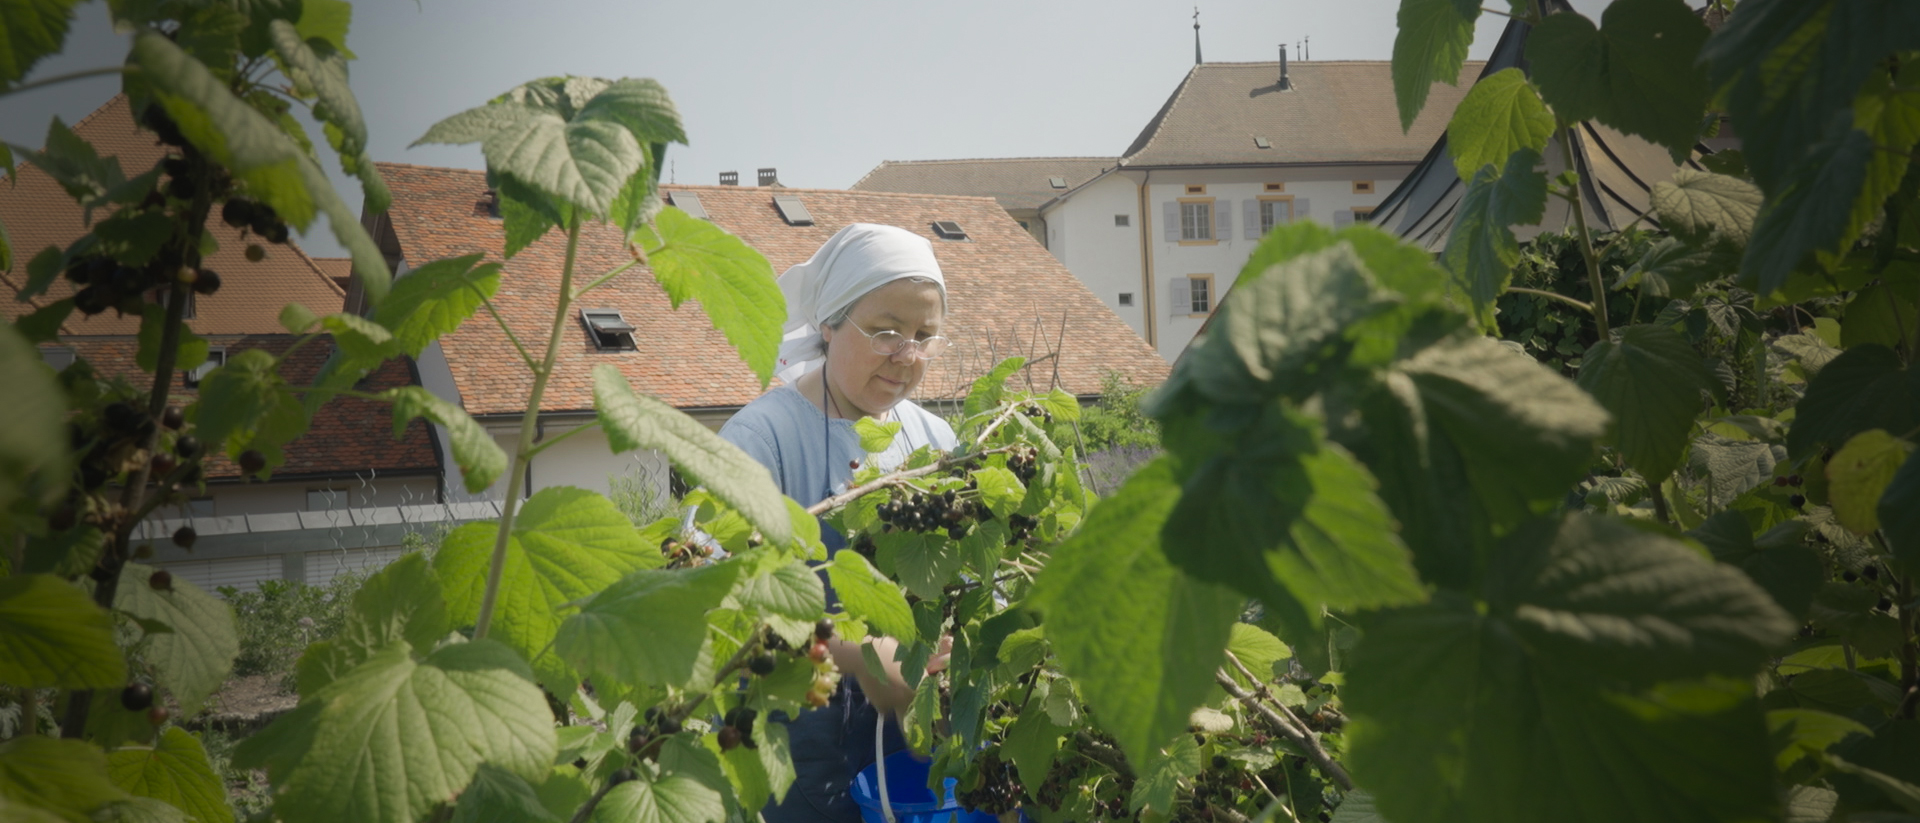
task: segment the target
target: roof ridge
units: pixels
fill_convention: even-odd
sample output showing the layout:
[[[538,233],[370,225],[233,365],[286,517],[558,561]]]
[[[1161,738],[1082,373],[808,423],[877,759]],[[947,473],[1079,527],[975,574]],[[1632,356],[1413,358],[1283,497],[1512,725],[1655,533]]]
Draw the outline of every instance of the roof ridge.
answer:
[[[1203,64],[1197,64],[1192,67],[1161,108],[1154,116],[1129,148],[1123,152],[1120,159],[1122,163],[1148,149],[1157,137],[1160,128],[1182,97]]]
[[[291,241],[284,244],[287,248],[292,249],[298,259],[305,264],[306,268],[322,281],[325,287],[344,298],[346,291],[314,263],[314,258],[308,255],[299,244]]]
[[[77,132],[84,126],[88,125],[96,118],[100,116],[117,101],[128,96],[123,91],[112,96],[108,100],[73,124],[70,129]],[[144,130],[136,121],[136,131]]]
[[[880,166],[893,165],[915,165],[951,163],[996,162],[1032,162],[1070,160],[1106,162],[1117,158],[1109,156],[1092,156],[1031,156],[996,158],[954,158],[915,160],[882,160]]]
[[[977,201],[981,200],[998,202],[991,196],[945,194],[931,194],[907,192],[886,192],[845,189],[743,186],[727,186],[712,184],[660,184],[662,191],[694,189],[720,191],[763,191],[771,193],[815,193],[840,195],[878,196],[925,199],[940,199]]]

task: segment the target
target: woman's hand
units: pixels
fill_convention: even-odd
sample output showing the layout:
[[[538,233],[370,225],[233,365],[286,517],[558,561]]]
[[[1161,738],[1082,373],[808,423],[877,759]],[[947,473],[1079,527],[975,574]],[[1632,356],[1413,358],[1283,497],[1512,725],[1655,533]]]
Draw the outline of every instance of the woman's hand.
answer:
[[[903,714],[913,702],[914,690],[908,686],[895,658],[900,641],[889,637],[869,638],[859,643],[847,641],[837,636],[827,642],[830,654],[841,672],[855,674],[869,702],[879,711]],[[934,674],[946,669],[950,658],[952,641],[951,636],[943,636],[926,666],[926,674]],[[883,683],[870,673],[862,647],[871,647],[882,664],[887,677]]]

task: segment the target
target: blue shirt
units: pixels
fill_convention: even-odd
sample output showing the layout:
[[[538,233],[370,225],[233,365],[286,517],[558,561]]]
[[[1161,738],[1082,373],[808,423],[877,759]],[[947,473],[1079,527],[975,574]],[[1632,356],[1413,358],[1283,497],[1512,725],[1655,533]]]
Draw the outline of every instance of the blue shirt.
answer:
[[[722,428],[719,434],[767,467],[784,494],[808,507],[838,491],[845,491],[855,471],[853,464],[864,466],[870,458],[884,471],[899,467],[918,448],[929,445],[938,450],[953,450],[957,440],[948,422],[905,399],[892,409],[891,420],[901,423],[902,429],[886,451],[870,457],[862,448],[852,420],[828,419],[822,411],[790,385],[771,390],[742,408]]]

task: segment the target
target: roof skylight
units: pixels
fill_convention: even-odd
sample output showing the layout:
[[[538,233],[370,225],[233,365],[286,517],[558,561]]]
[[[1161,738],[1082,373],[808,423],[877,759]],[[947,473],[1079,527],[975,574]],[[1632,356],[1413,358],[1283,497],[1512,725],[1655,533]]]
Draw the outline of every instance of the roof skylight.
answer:
[[[789,225],[798,226],[811,226],[815,222],[799,197],[791,195],[776,195],[773,199],[775,205],[783,218]]]

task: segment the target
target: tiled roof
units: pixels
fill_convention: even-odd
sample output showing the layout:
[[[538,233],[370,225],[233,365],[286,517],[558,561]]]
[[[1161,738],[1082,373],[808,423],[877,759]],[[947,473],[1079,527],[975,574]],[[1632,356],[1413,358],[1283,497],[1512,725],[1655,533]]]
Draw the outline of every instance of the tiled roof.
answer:
[[[1116,164],[1116,157],[1066,157],[1062,158],[1027,158],[884,161],[851,187],[853,191],[897,192],[994,197],[1005,209],[1034,209],[1084,183]],[[1064,186],[1054,187],[1050,178],[1061,178]]]
[[[989,198],[779,188],[778,192],[802,198],[815,224],[791,227],[778,214],[769,188],[672,186],[666,190],[696,192],[711,219],[767,256],[776,274],[806,259],[835,231],[855,221],[901,226],[931,239],[949,286],[950,310],[946,333],[957,341],[954,350],[932,364],[916,399],[964,396],[965,387],[997,358],[1020,353],[1044,356],[1066,325],[1061,355],[1031,368],[1037,388],[1047,389],[1058,365],[1059,382],[1074,394],[1097,394],[1103,372],[1114,368],[1141,385],[1159,383],[1168,372],[1165,362]],[[742,406],[762,391],[749,369],[693,303],[674,313],[653,278],[638,270],[583,298],[581,308],[617,308],[636,328],[636,351],[597,351],[578,320],[570,320],[542,408],[548,412],[591,410],[591,368],[601,362],[616,364],[636,388],[682,409]],[[393,195],[390,223],[409,266],[477,251],[497,260],[503,243],[502,224],[486,216],[484,172],[394,164],[380,164]],[[498,326],[478,317],[441,341],[454,382],[469,413],[483,415],[523,411],[532,380]],[[546,338],[565,249],[564,237],[553,231],[508,262],[494,304],[519,338],[536,351]],[[582,231],[578,270],[588,276],[631,261],[620,234],[605,225],[592,225]],[[957,220],[970,235],[970,241],[937,240],[929,224],[937,220]]]
[[[352,258],[324,258],[316,257],[310,259],[319,270],[330,280],[344,291],[350,286],[352,272]]]
[[[344,396],[333,400],[315,414],[309,431],[286,447],[287,463],[275,469],[275,476],[339,476],[369,473],[437,474],[441,467],[428,425],[421,419],[413,420],[397,443],[392,436],[392,406]],[[129,378],[137,386],[150,386],[152,377],[135,365],[136,340],[132,337],[79,336],[62,341],[103,375]],[[281,366],[281,373],[294,385],[310,385],[334,346],[329,338],[320,338],[296,350]],[[241,350],[258,348],[280,355],[289,349],[296,338],[283,333],[275,335],[215,336],[209,341],[217,347],[224,346],[230,357]],[[388,361],[361,383],[361,390],[372,391],[417,384],[411,364],[403,358]],[[223,455],[215,455],[206,466],[209,480],[238,480],[238,467]],[[198,389],[186,386],[182,375],[177,374],[170,393],[182,406],[198,400]]]
[[[1123,154],[1129,167],[1352,162],[1418,162],[1440,134],[1471,83],[1433,85],[1425,107],[1409,132],[1403,133],[1398,119],[1389,61],[1292,61],[1287,69],[1292,90],[1281,91],[1279,62],[1207,63],[1194,66],[1160,110]],[[1478,76],[1483,64],[1474,60],[1461,69],[1463,79]],[[1255,137],[1269,139],[1272,148],[1258,149]]]
[[[204,264],[221,275],[222,287],[216,295],[195,297],[196,316],[189,325],[200,334],[255,334],[276,332],[280,310],[288,303],[299,303],[322,315],[341,310],[345,292],[319,270],[297,246],[263,244],[268,255],[260,263],[247,262],[243,253],[249,241],[216,218],[207,227],[220,247]],[[0,218],[15,245],[12,268],[0,274],[7,294],[0,298],[0,315],[10,321],[73,294],[73,285],[62,276],[45,293],[27,304],[11,299],[26,282],[28,262],[46,246],[65,248],[87,231],[81,208],[50,177],[25,162],[19,162],[16,180],[0,185]],[[118,96],[73,126],[77,134],[90,141],[101,156],[117,156],[129,177],[148,171],[165,153],[152,136],[135,125],[126,96]],[[89,318],[75,311],[61,328],[64,335],[131,335],[138,331],[139,318],[110,311]],[[104,219],[108,213],[96,209],[94,220]]]

